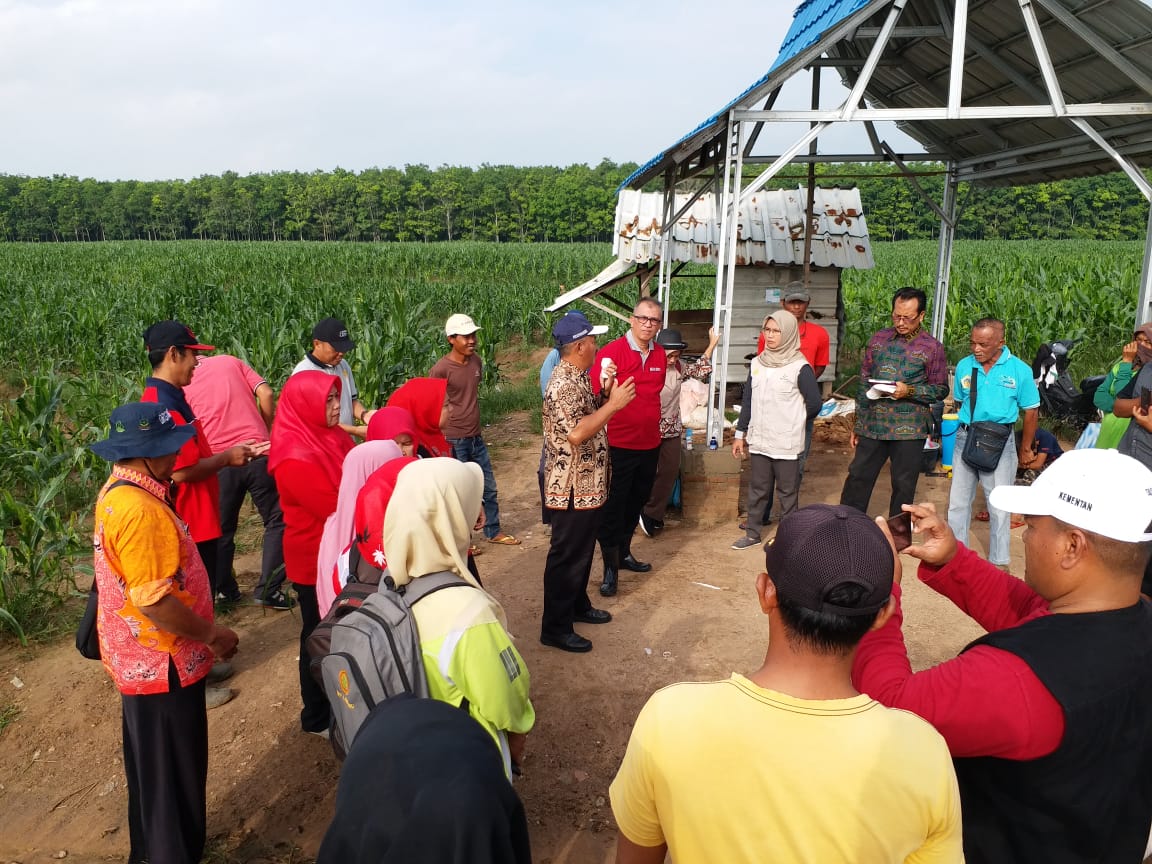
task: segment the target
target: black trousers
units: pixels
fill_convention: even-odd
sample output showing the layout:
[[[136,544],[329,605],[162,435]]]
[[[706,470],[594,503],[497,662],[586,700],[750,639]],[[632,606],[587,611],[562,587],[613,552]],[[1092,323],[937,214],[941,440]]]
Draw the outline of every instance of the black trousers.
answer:
[[[254,590],[254,597],[265,598],[281,590],[285,579],[285,573],[282,543],[284,524],[277,488],[267,469],[267,459],[261,457],[243,466],[227,467],[218,472],[220,514],[222,531],[217,554],[217,571],[222,590],[227,596],[239,591],[232,572],[235,553],[235,536],[240,511],[246,494],[251,495],[253,503],[261,517],[264,529],[261,570],[259,580]]]
[[[169,660],[168,693],[134,696],[122,695],[122,732],[124,764],[127,783],[130,847],[129,864],[195,864],[201,860],[206,840],[206,782],[208,766],[208,738],[204,679],[183,689],[174,665]]]
[[[570,498],[568,510],[551,510],[552,535],[544,573],[544,603],[541,627],[541,635],[561,637],[573,632],[574,617],[593,607],[586,593],[597,537],[604,509],[575,510]]]
[[[659,459],[660,446],[646,450],[635,450],[610,447],[611,477],[608,497],[603,509],[603,515],[598,534],[601,546],[605,548],[619,548],[621,557],[629,554],[632,535],[636,528],[641,512],[649,498],[655,478]]]
[[[211,540],[196,543],[197,548],[208,576],[212,597],[214,602],[218,592],[223,591],[227,592],[226,587],[219,584],[218,557],[219,537]],[[234,579],[232,580],[232,591],[237,592]]]
[[[307,640],[320,620],[315,586],[292,583],[298,598],[298,607],[301,617],[301,633],[299,647],[299,675],[300,689],[303,706],[300,715],[301,728],[307,732],[320,732],[330,727],[331,720],[329,703],[324,690],[313,677],[310,670],[311,658],[307,649]]]
[[[901,505],[913,503],[921,465],[924,440],[881,440],[859,437],[856,451],[843,488],[840,503],[867,513],[874,484],[885,462],[891,460],[890,474],[892,491],[888,514],[892,516],[901,512]]]

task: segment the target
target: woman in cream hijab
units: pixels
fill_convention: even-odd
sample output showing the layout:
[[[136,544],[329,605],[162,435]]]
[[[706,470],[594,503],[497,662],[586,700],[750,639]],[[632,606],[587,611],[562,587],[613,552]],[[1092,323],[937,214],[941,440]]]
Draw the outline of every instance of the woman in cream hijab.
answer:
[[[483,475],[478,465],[449,458],[429,458],[408,465],[399,473],[392,500],[384,518],[383,537],[390,574],[397,588],[428,574],[449,571],[468,581],[468,586],[434,592],[413,606],[431,697],[461,707],[466,701],[469,714],[487,730],[498,746],[509,776],[522,755],[525,738],[536,720],[529,696],[529,672],[508,634],[504,611],[498,602],[479,586],[466,565],[472,529],[482,508]]]
[[[798,506],[799,456],[803,453],[807,423],[820,409],[821,397],[814,373],[799,348],[799,333],[796,318],[787,310],[779,310],[765,318],[762,330],[766,347],[752,362],[744,393],[733,445],[733,456],[738,459],[750,452],[751,466],[745,534],[732,544],[732,549],[746,549],[761,546],[760,532],[765,508],[774,488],[784,518]]]

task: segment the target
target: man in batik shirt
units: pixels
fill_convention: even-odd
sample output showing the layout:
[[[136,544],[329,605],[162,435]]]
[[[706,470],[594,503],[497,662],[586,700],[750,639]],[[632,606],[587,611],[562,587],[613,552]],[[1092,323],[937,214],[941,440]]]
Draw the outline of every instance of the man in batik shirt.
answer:
[[[912,503],[921,466],[924,443],[931,431],[931,404],[943,399],[948,392],[945,353],[942,344],[922,329],[927,295],[921,290],[905,286],[894,293],[892,308],[892,327],[879,330],[869,341],[860,369],[855,426],[851,439],[855,452],[842,492],[840,503],[867,512],[874,484],[885,462],[891,460],[891,495],[888,515],[901,513],[901,505]]]

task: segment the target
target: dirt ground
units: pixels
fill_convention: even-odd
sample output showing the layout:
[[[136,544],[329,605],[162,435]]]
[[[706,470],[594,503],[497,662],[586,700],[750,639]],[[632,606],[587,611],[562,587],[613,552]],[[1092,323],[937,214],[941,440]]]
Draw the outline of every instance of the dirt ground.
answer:
[[[503,527],[525,540],[521,547],[485,546],[478,563],[486,585],[503,604],[531,674],[537,724],[529,739],[524,775],[517,783],[530,823],[535,862],[611,862],[616,837],[607,791],[623,754],[634,718],[651,692],[673,681],[715,679],[757,668],[766,644],[766,625],[753,596],[753,580],[764,564],[759,551],[733,551],[728,546],[738,535],[735,513],[731,525],[700,530],[673,523],[654,541],[638,534],[632,550],[655,566],[650,574],[624,574],[618,597],[594,601],[616,617],[607,626],[579,628],[596,643],[591,654],[573,655],[542,647],[537,640],[542,598],[541,579],[549,540],[539,523],[536,469],[540,445],[521,415],[486,430],[499,484]],[[0,736],[0,861],[36,862],[62,858],[77,861],[123,860],[128,846],[118,695],[98,664],[82,659],[68,642],[48,648],[0,650],[0,711],[18,712]],[[326,741],[299,732],[296,663],[299,620],[295,615],[244,606],[226,618],[240,634],[234,701],[209,713],[208,861],[301,861],[314,857],[331,815],[338,769]],[[905,634],[914,667],[921,668],[949,657],[982,631],[952,606],[915,580],[912,560],[905,558]],[[818,433],[801,494],[801,503],[837,502],[849,459],[848,445]],[[945,505],[949,480],[921,476],[917,498]],[[236,562],[242,585],[252,586],[259,557],[250,550]],[[886,469],[873,495],[872,511],[883,511],[889,494]],[[974,523],[973,548],[986,550],[987,524]],[[1022,544],[1013,530],[1013,571],[1022,575]]]

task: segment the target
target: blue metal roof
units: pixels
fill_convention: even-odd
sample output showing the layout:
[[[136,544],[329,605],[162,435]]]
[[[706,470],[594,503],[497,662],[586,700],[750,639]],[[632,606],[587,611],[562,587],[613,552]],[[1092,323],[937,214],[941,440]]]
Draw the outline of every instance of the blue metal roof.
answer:
[[[669,148],[642,165],[620,184],[619,190],[628,187],[634,179],[646,173],[662,161],[667,153],[705,129],[717,124],[733,106],[739,104],[747,94],[763,86],[775,71],[798,54],[815,43],[824,32],[872,1],[868,0],[803,0],[795,10],[792,25],[785,37],[778,55],[768,72],[750,86],[722,109],[705,120]]]

